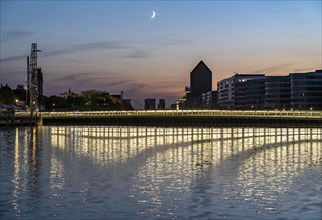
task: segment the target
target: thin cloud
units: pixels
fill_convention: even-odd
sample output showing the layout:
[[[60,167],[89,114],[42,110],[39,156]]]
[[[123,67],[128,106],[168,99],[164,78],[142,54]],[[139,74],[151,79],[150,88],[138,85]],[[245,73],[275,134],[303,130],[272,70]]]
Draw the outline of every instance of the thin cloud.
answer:
[[[134,78],[134,76],[111,76],[112,75],[111,73],[101,72],[81,72],[83,73],[79,73],[67,74],[68,75],[52,80],[54,81],[67,80],[65,79],[74,80],[81,78],[88,78],[92,79],[94,75],[95,76],[103,76],[98,78],[115,79],[119,79]],[[106,75],[109,75],[107,78]],[[136,78],[137,76],[137,75],[135,76]]]
[[[144,44],[149,46],[156,47],[163,47],[179,45],[185,44],[189,44],[193,42],[192,40],[184,39],[175,39],[161,38],[159,39],[153,39],[147,42],[144,42]],[[150,54],[149,52],[141,50],[134,50],[127,56],[125,57],[128,58],[137,58],[135,59],[145,58],[149,56]],[[136,44],[141,44],[142,42],[137,41]]]
[[[293,69],[292,73],[293,72],[307,72],[316,71],[311,69],[313,68],[302,68],[300,69]]]
[[[149,53],[145,52],[147,51],[139,50],[134,50],[136,51],[132,51],[128,56],[125,57],[130,58],[136,58],[134,59],[140,58],[144,58],[148,57]]]
[[[160,85],[160,87],[164,87],[173,86],[180,84],[181,85],[185,85],[185,81],[181,81],[167,80],[162,80],[164,81],[160,81],[159,80],[158,85]]]
[[[6,62],[15,61],[23,59],[26,59],[27,55],[21,55],[17,56],[14,56],[1,59],[0,58],[0,62]]]
[[[194,42],[193,40],[185,39],[179,39],[163,38],[158,38],[160,39],[155,39],[151,41],[154,43],[158,46],[171,46],[175,45],[190,44]]]
[[[43,57],[48,57],[53,56],[70,54],[98,50],[125,50],[132,49],[138,47],[142,42],[138,41],[134,42],[128,41],[106,41],[104,42],[100,42],[88,43],[71,46],[71,47],[53,51],[48,51],[44,50],[41,55]],[[150,46],[170,46],[184,44],[188,44],[193,42],[192,40],[184,39],[155,39],[150,41]],[[148,57],[149,53],[145,51],[141,50],[134,50],[124,57],[129,58],[134,58],[139,59]],[[16,31],[18,32],[7,33],[4,38],[7,39],[17,37],[27,36],[33,34],[33,32],[20,32]],[[0,62],[7,62],[20,60],[26,58],[27,55],[19,55],[17,56],[13,56],[0,59]]]
[[[293,66],[297,63],[292,63],[288,64],[285,64],[276,66],[268,67],[261,69],[253,71],[253,72],[258,73],[271,73],[273,72],[284,71],[286,66],[287,67]]]
[[[51,83],[60,84],[68,83],[69,84],[73,86],[78,87],[81,85],[83,85],[87,87],[91,86],[92,88],[105,87],[110,88],[120,86],[125,86],[126,88],[127,84],[131,83],[133,77],[129,76],[106,76],[106,73],[96,72],[89,72],[83,73],[85,72],[82,73],[70,74],[51,80]]]
[[[5,31],[3,38],[2,36],[1,41],[7,41],[9,40],[20,39],[31,35],[35,33],[34,32],[22,31],[7,31],[6,33]]]
[[[114,41],[110,42],[106,42],[88,43],[84,44],[76,45],[72,47],[54,51],[48,52],[44,52],[43,55],[45,57],[58,55],[62,55],[69,54],[77,52],[85,52],[92,50],[97,50],[116,49],[127,49],[131,48],[129,45],[129,43],[125,41],[113,42]]]
[[[73,47],[58,50],[54,51],[43,51],[41,56],[43,57],[47,57],[59,55],[63,55],[70,54],[78,52],[82,52],[94,50],[104,50],[109,49],[113,50],[118,49],[127,49],[132,48],[129,46],[129,42],[123,41],[120,41],[116,42],[105,42],[89,43],[72,46]],[[18,56],[14,56],[1,59],[0,58],[0,62],[6,62],[20,60],[24,58],[28,55],[20,55]]]

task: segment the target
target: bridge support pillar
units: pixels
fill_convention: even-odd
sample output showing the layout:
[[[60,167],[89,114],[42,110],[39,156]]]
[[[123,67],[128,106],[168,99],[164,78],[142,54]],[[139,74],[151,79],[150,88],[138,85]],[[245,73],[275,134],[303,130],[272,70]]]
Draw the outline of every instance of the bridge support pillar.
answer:
[[[38,116],[36,119],[36,125],[39,126],[43,126],[43,120],[41,116]]]

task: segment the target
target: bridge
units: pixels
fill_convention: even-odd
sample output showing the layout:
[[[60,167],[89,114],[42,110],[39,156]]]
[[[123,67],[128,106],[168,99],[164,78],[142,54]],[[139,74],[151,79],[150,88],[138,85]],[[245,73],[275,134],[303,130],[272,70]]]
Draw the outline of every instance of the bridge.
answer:
[[[46,125],[167,125],[171,126],[182,125],[214,126],[219,125],[238,125],[242,126],[247,125],[278,125],[315,126],[322,127],[322,111],[314,111],[310,110],[306,111],[294,110],[283,111],[275,110],[260,110],[256,111],[246,110],[133,110],[129,111],[80,111],[58,112],[34,112],[32,116],[29,112],[16,112],[10,117],[5,117],[0,115],[1,124],[5,124],[4,121],[9,119],[17,124],[22,124],[29,120],[31,124]]]

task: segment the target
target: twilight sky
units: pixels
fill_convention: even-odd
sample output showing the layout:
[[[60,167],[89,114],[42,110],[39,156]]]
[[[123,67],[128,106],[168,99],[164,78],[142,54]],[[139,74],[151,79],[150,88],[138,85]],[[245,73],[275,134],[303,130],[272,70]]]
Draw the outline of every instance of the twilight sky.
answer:
[[[216,82],[224,78],[232,76],[234,72],[243,73],[264,73],[268,75],[286,75],[291,72],[305,72],[322,68],[321,35],[321,0],[289,1],[129,1],[1,1],[0,30],[1,35],[0,82],[15,88],[17,84],[24,84],[26,80],[26,56],[30,55],[31,43],[35,42],[42,51],[38,56],[38,66],[42,67],[44,75],[44,93],[48,96],[69,90],[79,92],[88,89],[102,90],[118,95],[122,90],[133,99],[142,104],[145,98],[165,98],[167,106],[184,94],[184,87],[189,84],[189,73],[195,66],[202,59],[213,72],[213,89],[216,89]],[[150,19],[153,9],[156,13],[156,18]]]

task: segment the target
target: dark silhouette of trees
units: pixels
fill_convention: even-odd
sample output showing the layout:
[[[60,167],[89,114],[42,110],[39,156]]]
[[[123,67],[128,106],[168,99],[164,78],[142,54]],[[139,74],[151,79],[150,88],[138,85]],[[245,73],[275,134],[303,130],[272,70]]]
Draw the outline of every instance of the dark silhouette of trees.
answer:
[[[88,90],[84,91],[79,95],[69,92],[70,95],[66,97],[55,96],[55,95],[48,97],[44,96],[45,108],[46,111],[73,111],[77,110],[82,111],[88,111],[111,110],[123,110],[121,96],[112,96],[108,93],[104,91],[94,90]],[[0,92],[0,103],[5,104],[17,104],[16,100],[20,102],[26,100],[26,88],[22,85],[18,85],[16,89],[12,90],[7,84],[4,86],[1,85]],[[124,110],[133,110],[133,107],[128,102],[124,102]]]
[[[118,110],[122,110],[122,99],[111,96],[107,92],[96,90],[88,90],[82,92],[80,96],[69,96],[66,98],[56,96],[52,96],[46,99],[45,103],[46,105],[46,110],[59,111],[73,111],[77,110],[82,111],[95,111]],[[128,103],[124,103],[124,110],[133,110],[133,107]]]
[[[15,95],[12,89],[6,84],[7,85],[3,86],[1,84],[0,93],[0,103],[7,104],[15,104],[15,99],[16,101]]]
[[[25,101],[26,99],[26,90],[24,86],[25,85],[20,84],[20,86],[19,84],[15,90],[13,90],[14,96],[15,94],[15,99],[21,101]]]

